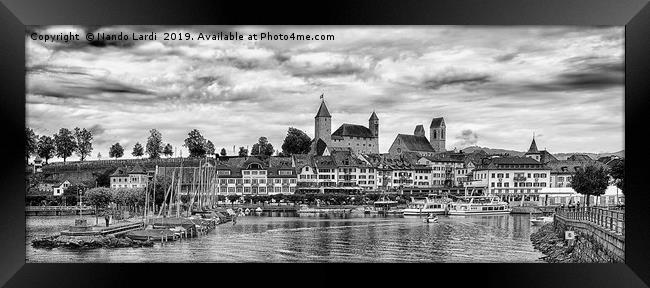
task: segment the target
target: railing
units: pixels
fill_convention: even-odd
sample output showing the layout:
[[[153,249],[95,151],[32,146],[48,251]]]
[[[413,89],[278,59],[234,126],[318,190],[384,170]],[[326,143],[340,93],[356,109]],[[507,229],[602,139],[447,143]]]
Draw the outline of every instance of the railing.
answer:
[[[625,211],[620,207],[582,207],[578,208],[559,208],[555,210],[557,215],[567,219],[584,221],[624,236],[625,234]]]

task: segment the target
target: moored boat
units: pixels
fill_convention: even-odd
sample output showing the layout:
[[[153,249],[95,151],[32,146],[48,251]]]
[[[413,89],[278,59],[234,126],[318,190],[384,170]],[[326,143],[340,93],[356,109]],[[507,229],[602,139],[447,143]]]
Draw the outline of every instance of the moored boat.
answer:
[[[488,215],[509,214],[511,210],[507,202],[500,201],[497,196],[463,196],[465,197],[460,197],[455,201],[448,205],[448,215]]]
[[[428,215],[432,213],[435,214],[445,214],[448,206],[449,200],[442,198],[434,198],[432,199],[428,197],[420,198],[415,198],[411,197],[411,201],[408,205],[406,209],[402,210],[404,215]]]
[[[530,219],[531,224],[536,226],[540,226],[545,224],[548,223],[553,222],[553,217],[543,216],[541,217],[535,217]]]

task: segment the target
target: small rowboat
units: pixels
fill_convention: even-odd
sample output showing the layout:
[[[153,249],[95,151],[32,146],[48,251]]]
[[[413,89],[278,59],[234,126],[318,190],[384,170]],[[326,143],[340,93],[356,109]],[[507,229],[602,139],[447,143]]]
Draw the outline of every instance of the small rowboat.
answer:
[[[553,222],[553,217],[537,217],[530,219],[530,223],[531,221],[532,225],[537,226],[543,225],[547,223]]]
[[[436,223],[438,222],[438,218],[437,216],[433,216],[431,215],[426,218],[422,220],[424,221],[422,222],[427,223]]]

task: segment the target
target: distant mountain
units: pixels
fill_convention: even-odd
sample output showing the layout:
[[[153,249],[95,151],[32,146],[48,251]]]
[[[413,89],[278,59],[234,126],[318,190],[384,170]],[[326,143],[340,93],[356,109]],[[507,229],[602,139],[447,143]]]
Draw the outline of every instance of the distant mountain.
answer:
[[[512,156],[523,156],[526,152],[522,152],[513,150],[500,149],[496,149],[485,147],[474,146],[470,146],[459,150],[461,150],[465,153],[471,153],[475,151],[482,150],[489,154],[506,154],[506,153]]]
[[[584,155],[588,155],[591,159],[597,160],[598,158],[613,155],[621,157],[624,157],[624,150],[620,150],[622,151],[607,153],[609,152],[599,153],[587,153],[583,152],[561,153],[550,153],[554,156],[559,160],[564,160],[573,155],[578,155],[576,154]],[[471,153],[475,151],[482,150],[489,154],[508,154],[512,156],[524,156],[525,152],[512,150],[502,149],[495,149],[486,147],[474,146],[470,146],[459,150],[461,150],[466,153]]]

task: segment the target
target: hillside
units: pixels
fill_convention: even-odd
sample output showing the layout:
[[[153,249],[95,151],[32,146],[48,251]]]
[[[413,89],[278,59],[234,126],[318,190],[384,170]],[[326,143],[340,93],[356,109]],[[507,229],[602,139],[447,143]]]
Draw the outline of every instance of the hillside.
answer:
[[[613,155],[624,157],[624,150],[616,152],[594,153],[579,152],[563,153],[553,153],[552,151],[548,151],[559,160],[564,160],[573,155],[579,154],[584,155],[588,155],[591,159],[597,160],[598,158]],[[483,150],[489,154],[502,154],[506,153],[510,155],[517,156],[523,156],[525,153],[525,151],[519,151],[503,149],[496,149],[485,147],[473,146],[462,149],[463,152],[468,153],[479,150]]]

